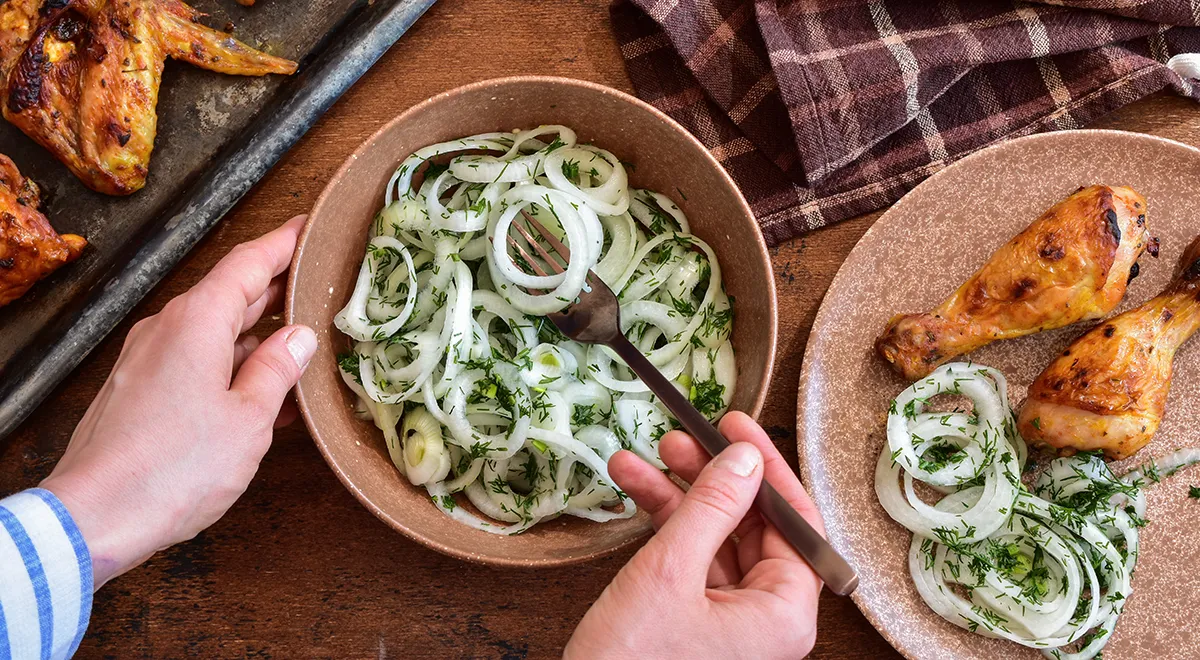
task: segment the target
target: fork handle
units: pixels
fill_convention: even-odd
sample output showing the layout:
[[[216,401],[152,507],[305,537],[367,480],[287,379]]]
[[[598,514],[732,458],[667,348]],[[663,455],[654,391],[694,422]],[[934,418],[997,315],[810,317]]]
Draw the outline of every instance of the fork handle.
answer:
[[[854,570],[829,544],[783,497],[773,486],[764,479],[755,500],[762,515],[771,522],[810,565],[833,593],[844,596],[853,592],[858,584],[858,578]],[[647,358],[619,332],[616,338],[607,343],[662,401],[689,434],[699,441],[710,455],[715,456],[731,444]]]

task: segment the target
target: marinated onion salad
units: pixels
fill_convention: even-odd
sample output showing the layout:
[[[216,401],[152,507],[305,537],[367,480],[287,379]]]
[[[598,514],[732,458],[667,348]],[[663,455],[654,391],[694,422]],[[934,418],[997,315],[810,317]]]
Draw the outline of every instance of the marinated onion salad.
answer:
[[[733,311],[713,249],[690,233],[687,218],[669,196],[630,188],[625,164],[605,149],[577,142],[575,132],[564,126],[541,126],[531,130],[482,134],[424,147],[403,160],[388,185],[382,211],[375,217],[354,292],[334,323],[354,344],[338,361],[344,382],[358,395],[360,412],[382,429],[391,460],[412,484],[426,488],[435,505],[454,520],[491,533],[515,534],[562,513],[600,522],[633,516],[635,504],[613,485],[605,464],[611,455],[625,447],[662,469],[657,440],[677,423],[658,400],[609,348],[570,341],[544,316],[568,307],[584,289],[589,269],[620,296],[622,331],[711,420],[727,409],[737,380],[731,337]],[[530,254],[537,254],[513,228],[526,212],[568,244],[572,257],[561,274],[543,275],[509,243],[510,234]]]
[[[1138,529],[1145,525],[1144,476],[1152,480],[1200,460],[1200,450],[1185,450],[1169,455],[1159,467],[1152,461],[1118,479],[1097,451],[1052,460],[1028,487],[1022,480],[1028,458],[1025,442],[1017,432],[1003,374],[989,367],[951,362],[904,390],[892,403],[887,422],[887,441],[876,465],[875,490],[886,512],[913,533],[908,565],[918,593],[934,611],[949,622],[979,634],[1042,649],[1045,656],[1062,660],[1096,658],[1110,637],[1131,589],[1130,583],[1138,553]],[[971,402],[942,412],[931,409],[934,397]],[[924,502],[915,483],[942,497],[934,505]]]

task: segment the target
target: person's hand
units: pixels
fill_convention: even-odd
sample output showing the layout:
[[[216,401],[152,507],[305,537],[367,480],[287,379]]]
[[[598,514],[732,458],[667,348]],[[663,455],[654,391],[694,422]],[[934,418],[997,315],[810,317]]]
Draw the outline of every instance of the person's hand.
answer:
[[[59,497],[77,523],[91,552],[96,587],[141,563],[158,550],[189,539],[219,519],[245,490],[271,442],[273,427],[295,419],[294,405],[281,412],[286,398],[317,347],[315,332],[304,326],[284,327],[262,342],[246,334],[262,316],[281,305],[285,277],[304,219],[302,215],[256,240],[235,247],[201,282],[131,329],[112,372],[78,426],[62,459],[42,485]]]
[[[578,625],[563,654],[568,658],[659,657],[700,658],[797,658],[808,654],[815,641],[817,604],[822,582],[775,528],[750,508],[763,475],[821,533],[824,527],[815,506],[768,436],[750,417],[733,411],[721,419],[720,430],[733,444],[711,461],[697,441],[677,430],[663,436],[659,455],[675,474],[693,485],[686,493],[664,474],[628,451],[616,453],[609,462],[610,477],[652,516],[657,533],[617,575]]]

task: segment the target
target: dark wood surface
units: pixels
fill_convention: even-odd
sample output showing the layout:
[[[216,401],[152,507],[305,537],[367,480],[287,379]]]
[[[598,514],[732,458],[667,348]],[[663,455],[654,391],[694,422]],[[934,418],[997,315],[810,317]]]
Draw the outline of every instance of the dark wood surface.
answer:
[[[630,551],[577,567],[537,571],[498,570],[462,563],[413,544],[374,518],[336,481],[300,424],[280,431],[247,495],[219,523],[193,541],[172,549],[100,590],[80,657],[463,657],[541,658],[556,656],[587,608],[630,555]],[[157,312],[170,298],[186,290],[232,247],[310,208],[329,177],[353,149],[383,123],[419,100],[460,84],[510,74],[553,74],[591,80],[631,92],[608,22],[607,0],[441,0],[393,50],[345,96],[290,154],[11,437],[0,442],[0,492],[36,485],[50,470],[112,366],[132,321]],[[795,459],[795,393],[804,347],[819,303],[843,259],[880,213],[874,213],[799,238],[772,250],[780,303],[779,348],[771,397],[761,421],[787,457]],[[879,658],[897,656],[848,600],[825,594],[820,605],[819,637],[813,657]],[[1161,95],[1136,103],[1102,120],[1097,126],[1147,132],[1200,145],[1200,113],[1192,101]],[[259,329],[264,335],[279,324],[274,318]]]

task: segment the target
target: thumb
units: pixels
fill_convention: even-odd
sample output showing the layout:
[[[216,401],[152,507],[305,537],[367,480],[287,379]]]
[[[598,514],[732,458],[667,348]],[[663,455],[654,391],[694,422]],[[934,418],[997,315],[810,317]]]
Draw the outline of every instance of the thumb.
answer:
[[[731,445],[715,457],[700,473],[678,507],[647,546],[656,545],[656,551],[664,552],[687,580],[695,576],[700,586],[704,584],[708,569],[720,547],[735,530],[745,516],[753,502],[762,478],[763,457],[758,448],[748,442],[739,442]]]
[[[248,356],[234,378],[231,389],[239,392],[259,406],[274,420],[288,392],[297,382],[317,348],[317,338],[312,329],[302,325],[286,326],[275,332]]]

